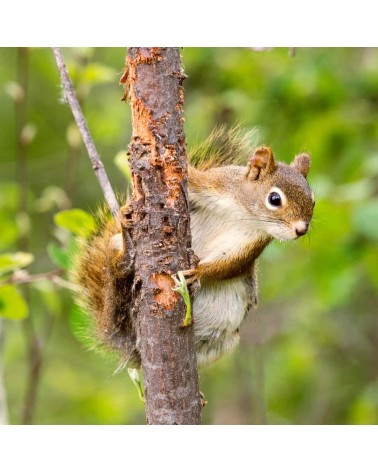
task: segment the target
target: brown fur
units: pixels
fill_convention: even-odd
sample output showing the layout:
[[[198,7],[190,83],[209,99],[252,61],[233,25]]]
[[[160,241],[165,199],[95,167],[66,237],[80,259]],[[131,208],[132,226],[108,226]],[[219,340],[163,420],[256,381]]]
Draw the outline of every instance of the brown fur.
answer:
[[[251,147],[253,147],[251,142],[256,134],[253,130],[248,132],[243,131],[241,127],[236,125],[228,130],[224,125],[214,129],[207,139],[199,144],[195,145],[189,149],[189,159],[192,166],[202,171],[205,171],[212,168],[230,165],[245,165],[249,158]]]
[[[265,248],[270,243],[271,238],[262,238],[257,241],[243,248],[238,253],[231,257],[220,259],[210,263],[203,263],[198,265],[197,270],[197,277],[201,280],[222,280],[240,276],[249,273],[251,269],[252,262],[257,259]]]
[[[91,337],[96,340],[99,348],[103,346],[107,349],[122,354],[122,364],[138,367],[140,366],[140,358],[136,341],[137,337],[134,321],[127,308],[131,305],[133,278],[133,273],[122,275],[119,265],[123,258],[121,250],[111,246],[111,238],[122,231],[120,224],[108,219],[105,212],[100,212],[98,216],[98,228],[96,234],[88,241],[82,242],[82,249],[78,252],[72,274],[72,279],[82,290],[77,299],[77,303],[83,307],[84,311],[92,315],[93,332]]]
[[[236,346],[239,335],[239,326],[249,309],[257,300],[257,284],[256,261],[265,248],[274,239],[296,239],[296,224],[300,228],[311,221],[313,206],[313,196],[306,180],[311,158],[306,154],[298,155],[290,166],[276,161],[270,147],[260,147],[252,154],[247,144],[249,137],[242,136],[238,127],[228,132],[225,128],[219,128],[203,144],[192,151],[189,172],[189,202],[192,225],[193,247],[201,260],[194,270],[187,271],[190,281],[198,279],[203,282],[194,301],[195,336],[199,363],[211,362]],[[127,235],[128,220],[124,215],[125,206],[121,212],[121,224],[113,222],[103,212],[99,217],[99,226],[95,235],[84,243],[76,262],[72,278],[83,289],[78,301],[92,317],[94,326],[94,336],[100,344],[121,355],[122,365],[140,367],[139,336],[136,321],[132,312],[134,275],[130,267],[130,250]],[[266,203],[269,193],[277,186],[287,201],[279,208],[270,209]],[[239,311],[235,316],[235,303]],[[233,164],[243,162],[244,166]]]

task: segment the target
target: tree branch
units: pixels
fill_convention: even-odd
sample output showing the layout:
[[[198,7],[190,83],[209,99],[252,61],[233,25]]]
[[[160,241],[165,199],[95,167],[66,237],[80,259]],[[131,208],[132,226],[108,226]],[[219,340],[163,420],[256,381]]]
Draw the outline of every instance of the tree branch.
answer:
[[[191,250],[190,222],[187,201],[187,167],[185,134],[183,128],[183,90],[182,83],[185,77],[178,48],[129,48],[126,69],[121,80],[130,98],[132,114],[133,133],[130,148],[130,159],[134,190],[128,217],[132,220],[131,231],[136,253],[135,262],[134,305],[133,312],[138,314],[142,367],[145,389],[147,424],[199,424],[201,419],[201,405],[199,393],[193,325],[182,328],[186,310],[184,301],[173,289],[175,285],[171,276],[181,270],[187,269],[193,265],[194,256]]]
[[[53,50],[54,55],[60,75],[62,85],[65,97],[71,109],[85,145],[95,174],[99,182],[110,210],[115,219],[119,219],[119,206],[100,157],[97,151],[86,122],[77,98],[62,55],[60,48],[54,47]]]
[[[78,291],[78,287],[74,284],[60,277],[63,272],[62,268],[53,271],[37,274],[30,274],[26,271],[22,270],[17,271],[8,278],[0,283],[0,286],[11,284],[15,285],[20,284],[24,284],[36,282],[43,280],[49,280],[60,287],[68,289],[72,291]]]

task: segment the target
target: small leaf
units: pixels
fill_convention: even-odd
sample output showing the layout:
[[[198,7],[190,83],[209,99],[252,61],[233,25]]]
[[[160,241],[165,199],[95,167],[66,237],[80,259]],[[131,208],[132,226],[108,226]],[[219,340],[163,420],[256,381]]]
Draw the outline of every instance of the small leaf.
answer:
[[[0,287],[0,316],[8,319],[21,320],[27,317],[28,313],[28,307],[24,299],[18,292],[14,286],[10,285],[5,285]]]
[[[22,252],[16,252],[18,253],[14,253],[13,256],[14,260],[18,267],[24,267],[32,263],[34,259],[34,255],[30,253]]]
[[[16,253],[4,253],[0,255],[0,275],[5,273],[11,271],[24,267],[32,263],[34,259],[33,254],[24,252],[18,252]]]
[[[128,373],[130,377],[133,382],[137,382],[140,383],[140,379],[139,374],[137,369],[133,368],[128,368]]]
[[[68,230],[72,233],[78,236],[88,237],[95,229],[95,220],[92,215],[80,209],[72,209],[70,210],[65,210],[55,214],[54,219],[55,223],[59,226]]]
[[[182,296],[186,306],[186,314],[182,324],[183,327],[186,327],[190,325],[192,321],[191,314],[191,302],[187,284],[185,277],[182,271],[177,272],[178,278],[174,275],[172,277],[176,284],[176,286],[171,290],[178,292]]]
[[[127,370],[130,377],[130,378],[137,389],[140,400],[145,403],[145,398],[143,389],[137,369],[133,368],[128,368]]]

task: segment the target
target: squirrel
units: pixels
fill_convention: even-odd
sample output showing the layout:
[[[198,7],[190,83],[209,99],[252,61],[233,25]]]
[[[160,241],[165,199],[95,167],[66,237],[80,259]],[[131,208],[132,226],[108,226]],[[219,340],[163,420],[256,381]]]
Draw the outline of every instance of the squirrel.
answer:
[[[283,241],[296,239],[308,232],[315,202],[313,193],[307,181],[307,176],[310,166],[310,154],[304,153],[297,155],[290,165],[276,161],[269,146],[260,146],[251,153],[246,135],[241,135],[240,130],[222,127],[213,132],[206,141],[189,153],[190,163],[188,171],[188,194],[193,250],[200,260],[196,267],[183,272],[188,284],[199,281],[199,288],[195,291],[193,303],[194,332],[198,366],[211,364],[224,354],[233,350],[239,343],[239,329],[248,312],[257,305],[258,290],[257,259],[274,238]],[[132,312],[133,260],[131,239],[128,235],[126,219],[121,217],[127,210],[127,202],[120,212],[120,223],[101,216],[98,231],[85,245],[77,259],[73,273],[75,283],[80,286],[80,302],[86,312],[90,312],[94,321],[94,337],[109,350],[118,352],[123,366],[141,368],[138,328]]]

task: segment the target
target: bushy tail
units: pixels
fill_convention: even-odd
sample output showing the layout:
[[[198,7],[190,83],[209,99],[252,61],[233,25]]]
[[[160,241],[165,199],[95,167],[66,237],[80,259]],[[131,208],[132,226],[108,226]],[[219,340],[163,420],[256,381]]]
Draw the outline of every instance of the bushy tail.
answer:
[[[110,240],[113,236],[121,231],[120,225],[109,218],[107,210],[99,210],[96,215],[96,230],[88,239],[79,241],[79,246],[70,275],[72,281],[81,289],[76,297],[76,302],[83,308],[86,313],[96,314],[102,312],[104,308],[104,294],[106,273],[107,259],[109,255],[109,244]]]
[[[251,150],[254,146],[254,141],[256,141],[257,131],[254,129],[247,132],[239,125],[229,128],[223,125],[215,128],[205,141],[199,144],[189,148],[188,152],[190,164],[198,169],[203,171],[210,168],[231,165],[246,165],[251,154]]]
[[[71,272],[71,280],[80,288],[76,298],[76,302],[88,316],[91,326],[88,336],[97,348],[105,352],[115,352],[120,359],[122,366],[140,367],[140,359],[135,326],[130,311],[132,294],[133,274],[123,276],[115,269],[117,257],[119,261],[121,251],[118,242],[122,241],[120,224],[109,218],[106,211],[101,211],[97,218],[97,230],[90,239],[82,243],[76,256],[73,268]],[[113,244],[116,237],[117,245]]]

